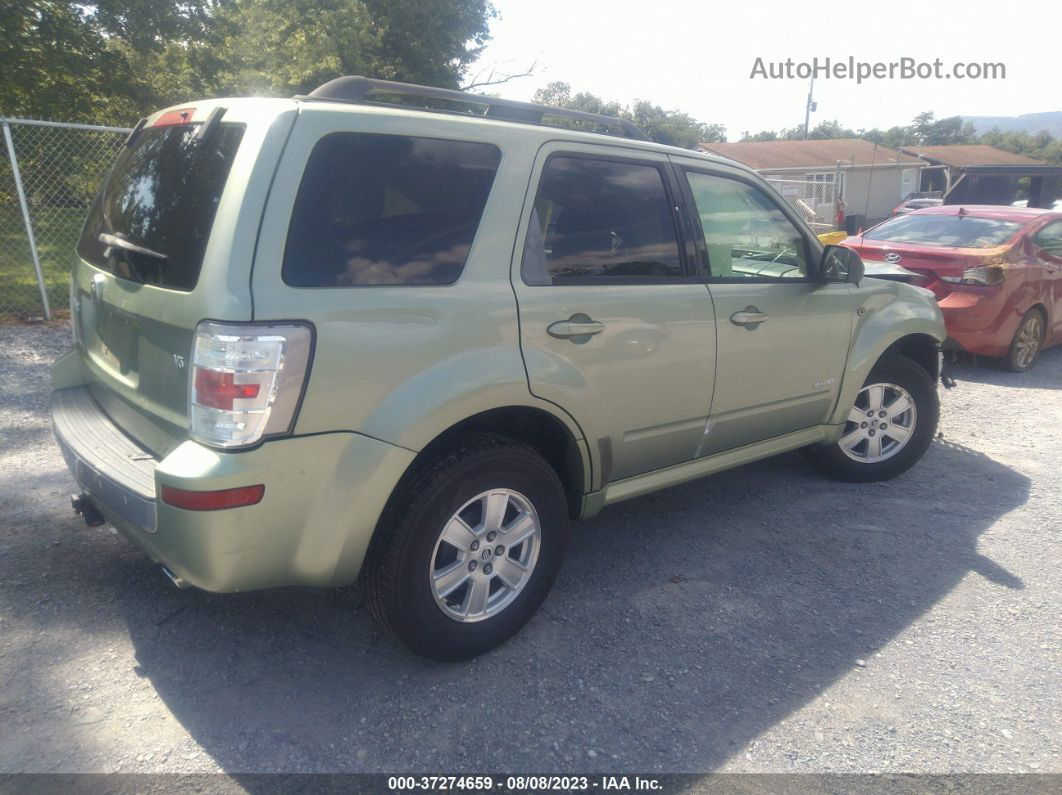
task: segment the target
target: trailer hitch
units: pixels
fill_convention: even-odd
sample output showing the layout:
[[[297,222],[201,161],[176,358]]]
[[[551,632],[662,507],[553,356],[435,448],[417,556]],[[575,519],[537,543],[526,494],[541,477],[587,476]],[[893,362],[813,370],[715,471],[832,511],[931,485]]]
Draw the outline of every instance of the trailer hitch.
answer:
[[[71,496],[71,505],[75,514],[82,516],[86,524],[91,527],[99,526],[104,524],[106,520],[95,504],[87,493],[80,494]]]

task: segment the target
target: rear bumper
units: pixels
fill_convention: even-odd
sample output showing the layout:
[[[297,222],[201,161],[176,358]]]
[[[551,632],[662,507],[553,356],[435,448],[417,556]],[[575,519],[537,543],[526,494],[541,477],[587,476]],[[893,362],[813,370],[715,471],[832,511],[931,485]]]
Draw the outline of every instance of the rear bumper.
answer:
[[[333,433],[271,441],[243,452],[218,451],[188,440],[159,461],[131,441],[106,415],[83,386],[53,392],[53,424],[58,442],[74,476],[106,518],[125,536],[188,584],[210,591],[227,592],[291,585],[334,586],[348,584],[356,579],[380,514],[395,485],[414,457],[414,452],[354,433]],[[256,505],[218,511],[189,511],[168,505],[155,498],[162,486],[199,491],[217,490],[264,483],[264,498]]]
[[[54,392],[52,396],[52,410],[53,428],[58,445],[74,478],[83,490],[91,494],[99,507],[146,533],[155,533],[157,524],[154,471],[158,463],[153,456],[119,431],[100,409],[86,389],[77,388]]]
[[[1022,315],[1014,309],[1011,292],[1004,286],[999,288],[956,288],[939,302],[945,321],[948,333],[948,347],[986,356],[1005,356]]]

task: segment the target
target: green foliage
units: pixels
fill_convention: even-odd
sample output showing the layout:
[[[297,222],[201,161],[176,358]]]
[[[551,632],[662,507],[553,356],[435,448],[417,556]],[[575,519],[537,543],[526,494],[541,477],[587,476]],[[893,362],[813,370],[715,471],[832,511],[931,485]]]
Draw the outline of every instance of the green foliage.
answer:
[[[161,107],[199,97],[256,94],[292,96],[343,74],[365,74],[380,78],[455,87],[489,41],[488,25],[495,12],[488,0],[169,0],[102,0],[80,4],[49,0],[0,0],[0,64],[0,114],[70,121],[106,121],[111,124],[132,123],[136,118]]]
[[[1045,130],[1033,135],[1023,131],[1002,132],[997,129],[993,129],[980,137],[979,142],[991,145],[1004,150],[1028,156],[1055,165],[1062,165],[1062,139],[1055,138]]]
[[[495,12],[486,0],[454,0],[426,3],[419,0],[239,0],[219,10],[218,23],[223,30],[226,63],[217,76],[221,93],[261,93],[287,96],[307,91],[342,74],[364,74],[379,78],[456,88],[468,66],[478,58],[489,37],[488,22]]]
[[[133,80],[131,70],[123,57],[109,47],[103,33],[92,21],[91,8],[57,0],[0,0],[0,64],[0,114],[74,121],[129,117],[136,113],[126,88]]]
[[[836,119],[832,121],[823,121],[811,130],[808,137],[814,140],[839,139],[848,139],[858,137],[857,133],[852,130],[843,127]]]
[[[554,81],[535,92],[534,101],[538,103],[627,119],[636,125],[652,140],[659,143],[690,149],[697,149],[700,142],[725,141],[725,129],[724,125],[703,123],[680,111],[665,109],[646,100],[637,100],[629,107],[622,106],[619,102],[605,100],[591,93],[583,92],[572,95],[570,84],[560,81]]]
[[[885,130],[875,129],[854,131],[844,127],[837,121],[823,121],[813,128],[808,137],[812,139],[861,138],[895,149],[905,146],[924,146],[982,143],[1007,151],[1021,154],[1055,165],[1062,165],[1062,139],[1054,138],[1047,130],[1033,135],[1023,131],[1005,132],[994,129],[978,137],[972,123],[963,121],[959,116],[937,119],[933,112],[924,112],[916,116],[909,125],[895,126]],[[802,124],[779,131],[762,131],[753,135],[746,135],[742,141],[800,140],[804,138]]]

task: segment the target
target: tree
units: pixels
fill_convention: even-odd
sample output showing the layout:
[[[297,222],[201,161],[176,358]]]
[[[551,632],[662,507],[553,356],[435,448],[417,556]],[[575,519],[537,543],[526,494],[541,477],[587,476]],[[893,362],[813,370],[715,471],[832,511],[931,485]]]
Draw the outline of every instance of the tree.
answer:
[[[9,116],[61,119],[72,121],[128,117],[134,108],[125,89],[134,78],[124,58],[110,47],[85,6],[54,0],[0,0],[0,17],[5,21],[0,28],[0,62],[5,66],[0,72],[0,113]]]
[[[973,125],[969,122],[964,123],[959,115],[937,120],[933,112],[924,112],[916,116],[911,126],[915,142],[921,145],[945,145],[970,143],[974,140],[975,132]]]
[[[680,111],[665,109],[646,100],[637,100],[629,107],[622,106],[618,101],[608,101],[586,91],[572,95],[570,84],[560,81],[554,81],[535,92],[534,101],[542,104],[578,110],[626,119],[640,128],[652,141],[689,149],[697,149],[701,142],[726,141],[724,125],[703,123]]]
[[[286,96],[306,92],[339,75],[356,74],[456,88],[487,43],[494,10],[488,0],[149,0],[100,0],[76,4],[57,0],[0,0],[0,63],[0,113],[72,121],[102,121],[131,124],[139,116],[157,108],[195,98],[255,93]]]
[[[849,129],[842,126],[836,119],[832,121],[822,121],[809,132],[808,138],[814,140],[837,139],[847,139],[857,137],[857,133]]]
[[[779,140],[779,134],[774,131],[762,131],[755,134],[745,134],[741,139],[742,142],[752,142],[775,141]]]
[[[309,91],[332,78],[347,74],[364,74],[378,78],[457,88],[469,65],[479,57],[489,38],[488,24],[495,12],[487,0],[438,0],[429,3],[418,0],[238,0],[219,9],[217,16],[226,36],[219,88],[232,93],[258,92],[285,96]]]

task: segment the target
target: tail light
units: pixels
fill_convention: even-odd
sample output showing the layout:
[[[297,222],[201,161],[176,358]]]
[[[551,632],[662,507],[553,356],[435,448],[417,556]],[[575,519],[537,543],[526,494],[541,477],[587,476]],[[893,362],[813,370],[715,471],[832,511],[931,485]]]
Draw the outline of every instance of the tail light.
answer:
[[[940,276],[940,280],[951,283],[985,286],[997,285],[1004,280],[1004,269],[997,265],[968,268],[963,271],[961,276]]]
[[[243,325],[203,322],[197,327],[193,349],[189,408],[191,437],[214,447],[231,448],[250,446],[269,436],[291,433],[309,367],[312,344],[312,331],[309,326],[293,324],[265,324]]]

